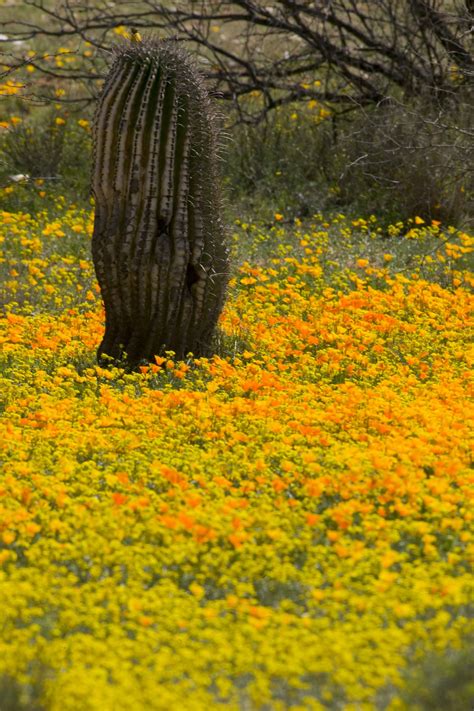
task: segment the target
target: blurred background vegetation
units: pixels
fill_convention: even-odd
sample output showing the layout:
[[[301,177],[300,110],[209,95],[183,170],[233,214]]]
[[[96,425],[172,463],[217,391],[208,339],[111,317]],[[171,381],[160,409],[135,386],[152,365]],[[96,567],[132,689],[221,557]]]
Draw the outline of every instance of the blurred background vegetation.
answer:
[[[42,202],[41,193],[59,191],[77,202],[89,199],[90,129],[95,101],[112,56],[112,45],[129,41],[132,25],[143,36],[171,37],[193,50],[212,92],[216,95],[223,122],[222,166],[230,210],[258,212],[277,207],[290,217],[304,217],[322,209],[361,215],[375,214],[388,222],[417,215],[466,228],[472,222],[473,202],[474,129],[472,122],[474,63],[472,52],[473,6],[471,0],[385,0],[316,2],[280,0],[272,2],[140,2],[131,4],[120,0],[71,3],[31,0],[27,4],[9,0],[3,5],[0,29],[0,183],[7,207],[25,201],[35,210]]]

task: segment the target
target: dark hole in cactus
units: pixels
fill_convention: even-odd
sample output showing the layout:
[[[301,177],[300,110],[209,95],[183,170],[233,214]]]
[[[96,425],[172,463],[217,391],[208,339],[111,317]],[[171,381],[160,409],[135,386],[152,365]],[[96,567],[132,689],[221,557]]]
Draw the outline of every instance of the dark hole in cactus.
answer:
[[[196,283],[199,279],[199,277],[196,269],[192,264],[188,264],[186,274],[186,284],[189,291],[191,291],[191,289],[192,285]]]
[[[133,367],[144,359],[149,360],[165,349],[173,350],[180,359],[187,353],[208,354],[216,324],[223,305],[227,281],[228,259],[217,181],[215,119],[208,95],[189,55],[174,43],[166,40],[129,43],[116,51],[116,58],[105,84],[96,114],[94,129],[95,160],[93,190],[96,200],[96,216],[93,239],[93,258],[106,312],[106,331],[98,353],[100,360],[117,357],[126,348],[128,365]]]
[[[160,216],[158,219],[157,226],[158,234],[168,234],[169,225],[167,221],[167,220]]]

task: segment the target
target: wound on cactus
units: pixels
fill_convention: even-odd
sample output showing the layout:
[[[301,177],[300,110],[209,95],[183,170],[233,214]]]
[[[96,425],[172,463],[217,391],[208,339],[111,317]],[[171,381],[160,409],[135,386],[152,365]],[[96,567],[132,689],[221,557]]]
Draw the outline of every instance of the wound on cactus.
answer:
[[[105,308],[106,321],[104,337],[98,351],[99,359],[125,360],[133,366],[171,349],[179,359],[191,352],[197,355],[209,354],[212,338],[224,301],[227,282],[228,262],[216,169],[216,122],[209,97],[190,56],[172,41],[144,41],[119,48],[100,97],[94,124],[94,165],[92,185],[96,208],[92,247],[94,264]]]

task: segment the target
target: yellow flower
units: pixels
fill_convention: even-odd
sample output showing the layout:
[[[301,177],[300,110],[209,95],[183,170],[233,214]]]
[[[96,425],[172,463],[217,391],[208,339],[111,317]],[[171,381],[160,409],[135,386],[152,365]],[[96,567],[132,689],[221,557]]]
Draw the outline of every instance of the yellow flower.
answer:
[[[139,32],[135,28],[131,28],[129,37],[131,42],[134,43],[138,43],[142,41],[142,38]]]
[[[129,39],[130,35],[126,27],[121,25],[114,28],[113,31],[116,34],[125,38],[125,39]]]
[[[104,315],[90,254],[93,208],[77,208],[55,195],[49,208],[33,213],[0,210],[0,240],[5,261],[4,314],[0,321],[0,378],[5,404],[0,422],[3,468],[0,477],[0,590],[4,631],[0,658],[7,673],[29,689],[39,660],[48,667],[47,703],[62,711],[118,709],[141,711],[147,699],[157,698],[162,709],[238,708],[243,692],[235,680],[246,679],[245,696],[256,707],[278,707],[281,687],[295,706],[309,702],[302,685],[307,679],[318,678],[316,707],[334,705],[335,689],[347,708],[374,708],[390,683],[391,705],[402,708],[405,670],[421,663],[420,653],[461,648],[474,629],[467,612],[474,594],[469,565],[474,559],[473,482],[470,457],[473,409],[467,385],[473,369],[468,328],[474,280],[460,258],[474,248],[471,234],[447,227],[441,231],[398,222],[382,234],[373,218],[323,217],[287,222],[279,212],[271,225],[240,219],[233,227],[247,261],[238,260],[220,325],[219,354],[177,361],[169,350],[133,373],[110,362],[96,366],[96,353],[104,331]],[[387,251],[411,228],[418,241],[409,270],[395,271],[400,260]],[[434,239],[440,242],[431,265],[423,257]],[[425,269],[442,271],[441,283],[425,278]]]

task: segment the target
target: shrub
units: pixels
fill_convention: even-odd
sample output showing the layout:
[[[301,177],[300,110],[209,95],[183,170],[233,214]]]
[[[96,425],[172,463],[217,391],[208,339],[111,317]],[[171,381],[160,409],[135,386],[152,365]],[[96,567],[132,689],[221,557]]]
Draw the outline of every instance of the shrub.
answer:
[[[63,154],[66,122],[57,116],[57,112],[50,111],[44,112],[39,111],[33,115],[17,122],[13,122],[3,135],[1,146],[3,169],[14,174],[25,174],[32,178],[55,178],[59,176]]]
[[[445,223],[460,224],[472,216],[474,186],[471,167],[474,160],[473,134],[469,127],[469,112],[466,104],[433,104],[421,100],[410,105],[387,101],[373,109],[360,109],[344,131],[339,142],[337,159],[341,172],[339,178],[342,202],[355,201],[369,212],[385,213],[389,218],[405,219],[418,214],[427,220],[436,219]]]
[[[43,711],[43,707],[40,706],[38,700],[38,689],[30,684],[22,684],[7,675],[0,677],[0,711]]]
[[[474,648],[472,644],[461,650],[452,650],[446,655],[433,655],[429,657],[419,672],[411,677],[405,699],[408,709],[414,711],[470,711],[474,704]]]
[[[328,187],[332,178],[333,142],[333,123],[321,112],[328,111],[322,105],[313,107],[308,104],[302,104],[289,107],[282,107],[265,116],[259,124],[238,123],[230,129],[230,140],[227,145],[225,166],[227,182],[231,193],[239,199],[253,197],[258,201],[271,201],[274,209],[276,202],[293,213],[303,216],[316,212],[327,199]],[[235,118],[230,115],[229,124]]]
[[[13,116],[9,121],[4,122],[4,128],[0,138],[0,186],[7,189],[3,196],[3,206],[5,210],[36,212],[44,207],[44,198],[65,195],[75,203],[88,201],[90,193],[90,167],[91,143],[87,120],[72,116],[60,115],[56,110],[36,108],[22,118]]]

